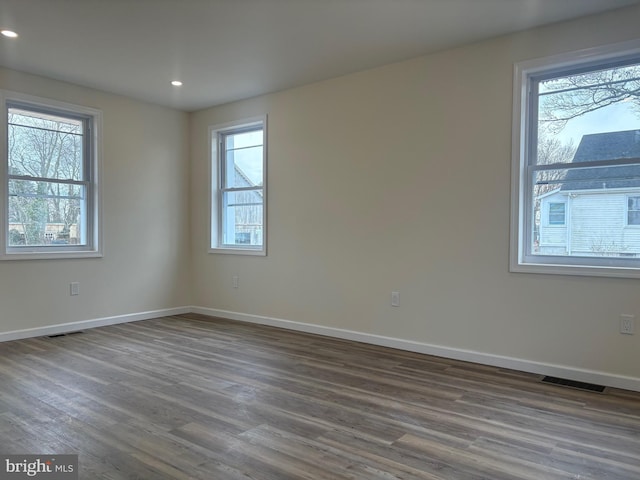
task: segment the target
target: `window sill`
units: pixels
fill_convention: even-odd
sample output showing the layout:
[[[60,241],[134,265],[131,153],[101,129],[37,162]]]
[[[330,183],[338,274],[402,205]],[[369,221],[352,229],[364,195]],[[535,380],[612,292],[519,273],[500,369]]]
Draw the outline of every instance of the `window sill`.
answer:
[[[558,275],[581,276],[609,277],[616,278],[640,278],[640,268],[636,267],[580,265],[555,264],[535,263],[515,263],[510,266],[510,272],[515,273],[524,273],[545,274]]]
[[[92,251],[68,251],[46,252],[31,251],[27,252],[8,252],[0,256],[0,261],[27,260],[59,260],[85,258],[99,258],[103,257],[103,253],[99,251],[90,250]]]
[[[238,255],[261,256],[266,256],[266,249],[262,248],[258,249],[236,248],[210,248],[208,253],[215,254],[225,254]]]

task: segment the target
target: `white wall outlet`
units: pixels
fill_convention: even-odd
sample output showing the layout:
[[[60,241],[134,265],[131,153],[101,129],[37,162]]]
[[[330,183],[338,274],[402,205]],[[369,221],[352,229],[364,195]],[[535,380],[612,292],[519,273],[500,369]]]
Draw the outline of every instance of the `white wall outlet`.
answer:
[[[239,277],[238,275],[234,275],[232,280],[233,282],[233,288],[239,288]]]
[[[620,333],[622,334],[633,335],[635,332],[635,315],[629,314],[620,314]]]
[[[399,292],[395,291],[394,290],[391,294],[391,306],[398,307],[400,306],[400,296]]]
[[[80,294],[80,289],[79,282],[74,282],[70,283],[70,295],[72,296],[76,296]]]

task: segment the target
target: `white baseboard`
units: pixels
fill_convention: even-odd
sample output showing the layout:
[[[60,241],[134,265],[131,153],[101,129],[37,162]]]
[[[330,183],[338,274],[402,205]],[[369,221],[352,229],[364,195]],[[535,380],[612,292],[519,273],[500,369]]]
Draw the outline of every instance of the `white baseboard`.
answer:
[[[43,336],[52,335],[87,329],[97,327],[112,325],[156,318],[167,316],[189,313],[193,310],[189,307],[173,308],[149,311],[145,312],[121,315],[60,324],[55,325],[18,330],[0,333],[0,342]]]
[[[390,337],[281,319],[217,309],[193,306],[190,312],[245,322],[272,326],[382,346],[458,360],[538,374],[570,379],[587,383],[591,383],[640,392],[640,378],[630,377],[599,371],[583,369],[576,367],[552,364],[481,352],[447,347]]]
[[[196,313],[239,321],[277,327],[404,350],[414,352],[538,374],[570,379],[578,381],[597,384],[640,392],[640,378],[624,376],[605,372],[535,361],[443,346],[337,328],[298,322],[289,320],[196,306],[180,307],[114,316],[0,333],[0,342],[64,333],[97,327],[190,313]]]

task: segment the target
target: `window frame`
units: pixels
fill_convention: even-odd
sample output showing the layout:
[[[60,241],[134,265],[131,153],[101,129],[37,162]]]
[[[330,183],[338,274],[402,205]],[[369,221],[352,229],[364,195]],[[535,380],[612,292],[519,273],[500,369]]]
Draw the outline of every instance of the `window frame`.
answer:
[[[529,253],[533,251],[532,194],[532,177],[538,169],[533,169],[530,159],[534,154],[537,135],[537,126],[533,116],[529,113],[532,106],[537,106],[537,96],[532,102],[532,96],[536,94],[532,86],[532,81],[540,81],[544,79],[621,64],[634,58],[640,58],[640,40],[625,42],[559,54],[548,57],[519,62],[514,65],[513,76],[513,115],[512,148],[510,256],[510,272],[636,278],[640,278],[640,259],[541,255]]]
[[[101,185],[102,112],[97,109],[30,95],[0,89],[0,101],[3,111],[3,117],[0,123],[0,142],[2,150],[2,164],[0,168],[0,223],[4,231],[0,236],[0,260],[68,259],[103,257]],[[8,187],[10,178],[8,152],[8,108],[20,108],[38,113],[52,114],[75,119],[82,119],[86,121],[83,137],[85,142],[83,156],[83,169],[86,169],[85,177],[82,181],[86,189],[86,245],[9,246],[9,218]]]
[[[209,242],[208,253],[244,255],[267,256],[268,223],[267,219],[268,187],[267,152],[268,148],[267,115],[262,115],[228,123],[209,126],[209,145],[210,157],[209,164],[210,168],[209,201]],[[224,168],[220,140],[221,136],[253,129],[257,127],[262,127],[263,155],[262,161],[263,175],[263,184],[261,188],[263,194],[262,221],[262,245],[256,246],[241,244],[226,244],[222,243],[223,235],[223,196],[225,192],[234,191],[234,189],[224,186]]]

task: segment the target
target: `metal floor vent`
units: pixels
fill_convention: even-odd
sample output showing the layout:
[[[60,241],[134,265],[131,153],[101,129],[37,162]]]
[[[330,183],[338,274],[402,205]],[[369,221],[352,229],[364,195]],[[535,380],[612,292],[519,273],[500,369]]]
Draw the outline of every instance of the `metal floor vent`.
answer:
[[[577,389],[587,391],[595,392],[599,393],[603,393],[606,387],[605,386],[576,381],[572,380],[559,378],[555,377],[545,376],[541,381],[544,383],[548,383]]]
[[[74,331],[73,332],[61,333],[47,336],[49,337],[47,338],[54,338],[73,335],[84,333],[83,331]]]

